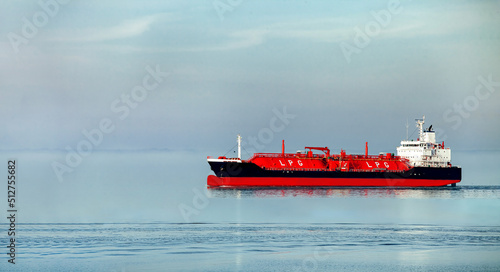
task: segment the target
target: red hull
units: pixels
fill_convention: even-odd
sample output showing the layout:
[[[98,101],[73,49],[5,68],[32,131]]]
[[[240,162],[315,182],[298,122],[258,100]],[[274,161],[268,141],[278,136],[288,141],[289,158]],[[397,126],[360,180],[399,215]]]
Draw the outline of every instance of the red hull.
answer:
[[[451,184],[460,182],[460,180],[452,180],[420,179],[410,179],[364,178],[302,178],[280,177],[228,177],[220,178],[210,174],[207,178],[207,183],[208,187],[221,187],[225,188],[246,187],[347,187],[430,187],[445,186]]]

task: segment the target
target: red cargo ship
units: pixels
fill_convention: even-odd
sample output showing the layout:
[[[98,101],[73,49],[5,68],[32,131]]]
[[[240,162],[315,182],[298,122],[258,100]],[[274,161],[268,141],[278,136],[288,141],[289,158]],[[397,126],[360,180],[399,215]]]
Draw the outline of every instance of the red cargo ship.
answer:
[[[354,155],[348,154],[343,150],[338,154],[331,154],[328,147],[305,147],[305,152],[285,153],[284,140],[281,153],[257,153],[247,160],[241,160],[241,138],[238,134],[238,158],[221,157],[217,158],[208,157],[207,160],[215,174],[207,177],[207,187],[231,188],[240,187],[330,187],[359,186],[412,187],[454,186],[461,181],[461,167],[451,165],[451,150],[444,147],[444,142],[440,144],[435,142],[435,134],[431,126],[424,131],[423,126],[425,117],[416,120],[419,131],[419,138],[415,141],[401,141],[401,145],[397,149],[397,155],[389,153],[374,155],[368,155],[368,142],[365,146],[365,155]]]

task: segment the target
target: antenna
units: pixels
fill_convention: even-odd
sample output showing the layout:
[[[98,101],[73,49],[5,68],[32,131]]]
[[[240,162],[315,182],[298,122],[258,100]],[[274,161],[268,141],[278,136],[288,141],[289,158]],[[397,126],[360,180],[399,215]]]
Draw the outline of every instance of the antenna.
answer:
[[[417,125],[416,123],[417,128],[419,128],[419,141],[422,141],[423,135],[423,125],[425,122],[425,116],[423,116],[422,119],[416,119],[416,121]]]

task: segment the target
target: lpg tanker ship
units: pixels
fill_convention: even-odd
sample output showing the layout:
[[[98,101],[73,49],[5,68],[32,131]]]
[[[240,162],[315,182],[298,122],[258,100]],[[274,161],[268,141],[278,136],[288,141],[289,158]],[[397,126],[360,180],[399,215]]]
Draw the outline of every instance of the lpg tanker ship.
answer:
[[[435,133],[432,129],[432,124],[428,129],[423,128],[425,117],[421,119],[416,119],[416,124],[419,130],[419,137],[416,141],[403,140],[397,150],[397,155],[390,153],[381,153],[377,155],[368,155],[368,143],[366,143],[364,155],[347,154],[342,148],[339,154],[331,154],[329,147],[305,147],[305,151],[299,151],[295,153],[285,153],[285,146],[283,140],[281,153],[256,153],[248,160],[241,159],[241,138],[238,134],[238,158],[219,157],[215,158],[209,156],[207,160],[215,175],[209,175],[207,179],[207,187],[213,188],[264,187],[333,187],[356,186],[369,187],[373,186],[394,187],[430,187],[450,185],[454,186],[461,181],[461,167],[451,165],[451,148],[445,148],[444,143],[436,143]]]

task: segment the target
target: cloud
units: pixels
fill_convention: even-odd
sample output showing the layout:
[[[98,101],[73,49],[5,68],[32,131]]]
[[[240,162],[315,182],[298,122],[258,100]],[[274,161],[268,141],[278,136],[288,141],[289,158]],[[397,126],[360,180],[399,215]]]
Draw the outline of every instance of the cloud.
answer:
[[[230,34],[224,38],[225,42],[217,45],[209,45],[201,47],[200,46],[194,47],[185,47],[177,49],[172,49],[167,51],[185,51],[189,52],[212,51],[221,51],[241,49],[256,46],[264,43],[267,35],[269,31],[263,30],[255,29],[253,30],[247,30],[234,32]]]
[[[320,42],[335,42],[339,41],[340,37],[346,36],[348,29],[337,24],[335,27],[332,27],[332,23],[336,22],[336,19],[322,19],[299,23],[294,22],[290,23],[281,23],[255,28],[234,31],[232,32],[214,33],[214,35],[219,35],[221,42],[218,44],[209,44],[202,46],[175,48],[170,48],[166,51],[180,51],[191,52],[214,51],[220,51],[244,49],[260,45],[272,39],[295,39]]]
[[[247,29],[214,33],[219,39],[220,43],[215,45],[211,44],[203,46],[172,48],[167,51],[218,51],[243,49],[261,45],[272,39],[293,39],[299,41],[333,43],[352,40],[357,28],[364,30],[368,22],[378,22],[367,10],[364,14],[351,14],[343,16],[317,18],[299,21],[281,22]],[[437,9],[431,10],[421,6],[406,6],[402,12],[391,16],[388,25],[382,27],[381,34],[377,39],[415,39],[446,36],[465,36],[478,30],[487,30],[486,26],[496,25],[498,19],[494,16],[481,16],[482,12],[489,7],[488,3],[481,5],[475,5],[473,11],[469,5],[458,5],[453,9],[445,11]]]
[[[126,20],[116,25],[102,28],[90,28],[78,30],[66,30],[62,33],[53,32],[51,36],[46,40],[60,42],[96,42],[109,41],[130,38],[141,35],[150,29],[150,26],[159,19],[160,15],[152,15],[130,20]]]
[[[127,38],[140,35],[149,29],[150,25],[154,22],[155,18],[153,17],[146,17],[133,20],[124,21],[124,22],[116,26],[111,27],[102,29],[81,38],[85,41],[99,41],[120,39]]]

